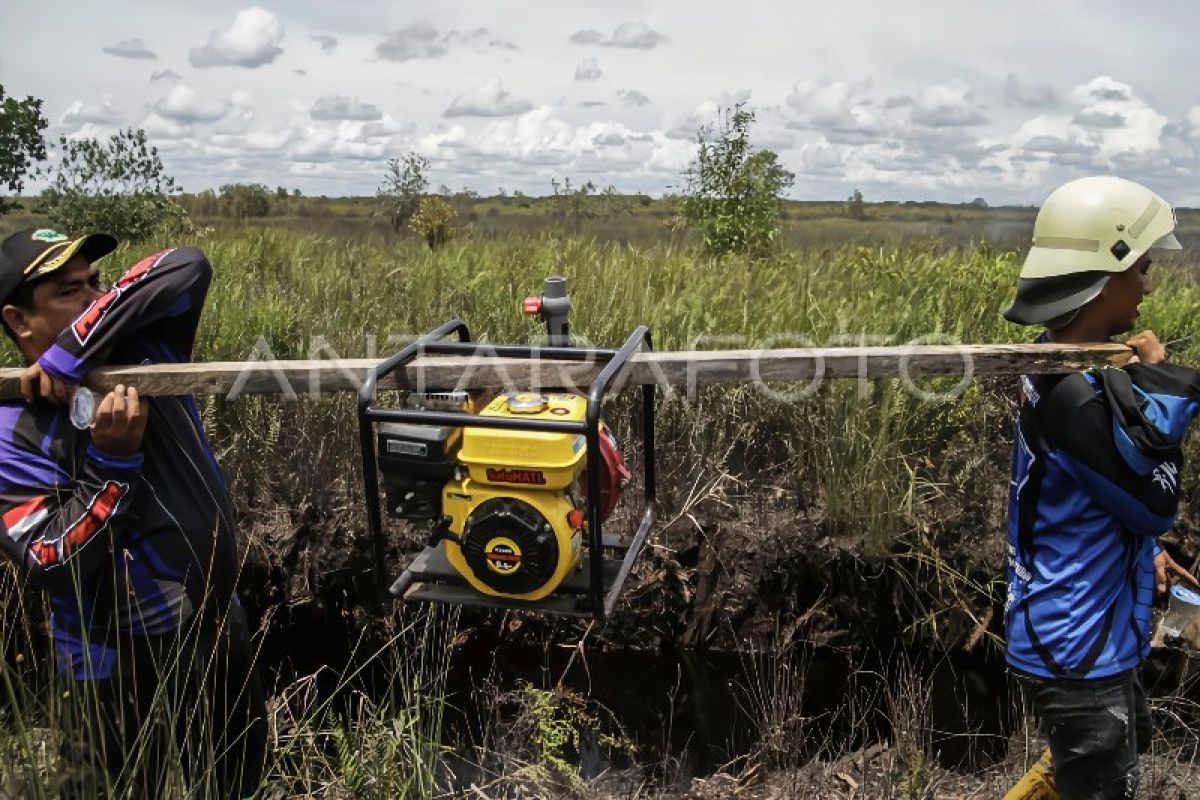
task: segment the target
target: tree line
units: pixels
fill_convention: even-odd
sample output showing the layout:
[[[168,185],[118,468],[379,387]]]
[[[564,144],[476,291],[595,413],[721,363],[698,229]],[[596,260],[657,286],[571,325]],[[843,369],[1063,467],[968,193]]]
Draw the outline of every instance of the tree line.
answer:
[[[47,126],[40,99],[7,97],[0,84],[0,182],[11,195],[19,195],[30,178],[47,177],[48,185],[37,197],[34,209],[66,231],[103,230],[136,242],[164,229],[176,234],[193,230],[192,217],[222,217],[242,220],[301,209],[299,190],[271,189],[262,183],[237,183],[185,196],[165,169],[158,152],[141,128],[125,128],[104,139],[59,137],[56,152],[59,161],[53,169],[42,166],[48,156],[44,133]],[[683,174],[675,226],[696,231],[704,251],[715,256],[743,254],[755,257],[767,256],[779,246],[783,195],[793,186],[794,174],[786,169],[773,151],[756,147],[749,136],[756,114],[740,104],[720,111],[716,120],[697,129],[696,155]],[[388,160],[375,200],[395,231],[410,231],[434,248],[444,245],[462,231],[461,216],[448,189],[432,194],[429,188],[429,158],[415,150]],[[610,186],[600,191],[591,181],[574,184],[566,178],[552,180],[551,214],[569,230],[578,230],[580,221],[593,215],[622,213],[630,202],[649,204],[649,197],[626,198]],[[862,195],[856,190],[846,207],[850,217],[864,218]],[[0,197],[0,215],[17,207],[13,199]]]

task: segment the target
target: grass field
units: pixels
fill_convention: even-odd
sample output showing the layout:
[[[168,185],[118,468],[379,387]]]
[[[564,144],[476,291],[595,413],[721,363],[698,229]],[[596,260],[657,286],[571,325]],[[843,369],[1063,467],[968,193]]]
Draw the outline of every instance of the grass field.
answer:
[[[551,273],[568,277],[574,305],[572,332],[599,344],[613,345],[638,323],[650,324],[659,349],[877,343],[1026,341],[1031,333],[1001,320],[1022,258],[1018,242],[1031,210],[872,205],[867,222],[844,219],[836,206],[788,206],[788,246],[770,260],[707,259],[682,235],[665,232],[663,200],[608,219],[572,221],[539,215],[511,199],[477,202],[471,229],[438,251],[391,233],[360,204],[330,202],[329,214],[285,215],[242,225],[217,222],[197,238],[217,270],[195,353],[196,360],[241,360],[262,339],[279,358],[380,356],[451,316],[467,319],[476,335],[498,342],[527,342],[542,334],[518,309]],[[1008,381],[979,380],[951,403],[922,400],[897,381],[828,383],[812,396],[784,399],[752,387],[723,387],[665,397],[659,421],[663,449],[664,519],[625,616],[602,635],[608,647],[685,642],[697,607],[706,548],[713,549],[722,601],[706,623],[716,646],[733,649],[761,633],[752,649],[787,659],[800,642],[872,647],[868,603],[889,605],[887,633],[917,652],[997,660],[995,608],[1002,602],[1003,532],[1013,388]],[[356,431],[350,397],[284,402],[277,398],[203,399],[202,413],[233,491],[249,546],[243,592],[266,632],[293,608],[318,604],[361,620],[362,650],[335,679],[280,669],[273,694],[272,796],[429,797],[454,763],[469,762],[492,782],[484,796],[631,795],[620,775],[640,775],[646,797],[681,792],[692,776],[671,748],[631,739],[604,705],[547,674],[523,686],[497,686],[473,740],[442,727],[443,703],[458,703],[444,683],[455,640],[503,624],[544,648],[580,641],[583,628],[474,617],[460,622],[399,609],[373,620],[348,579],[365,563]],[[56,738],[42,636],[4,615],[6,707],[0,738],[1,785],[49,791]],[[794,716],[770,717],[803,688],[746,667],[738,679],[755,688],[760,729],[722,774],[769,787],[805,768],[827,770],[847,753],[812,745]],[[934,703],[911,670],[876,705],[892,707],[888,769],[874,776],[877,796],[926,797],[968,778],[936,767],[931,719],[897,711]],[[1154,269],[1158,287],[1144,305],[1141,324],[1155,330],[1181,363],[1200,363],[1200,276],[1189,252]],[[602,731],[630,772],[584,780],[580,731]],[[141,253],[174,243],[163,240],[120,249],[104,266],[110,279]],[[1197,552],[1196,520],[1186,508],[1172,544],[1189,557]],[[1003,782],[1031,752],[1013,753],[985,779]],[[420,537],[397,527],[391,555],[398,560]],[[1158,706],[1183,720],[1189,711],[1177,692]],[[0,221],[7,231],[35,218],[15,215]],[[1192,471],[1183,496],[1195,498],[1198,483]],[[365,671],[376,675],[373,692],[359,680]],[[1195,221],[1183,214],[1183,239]]]

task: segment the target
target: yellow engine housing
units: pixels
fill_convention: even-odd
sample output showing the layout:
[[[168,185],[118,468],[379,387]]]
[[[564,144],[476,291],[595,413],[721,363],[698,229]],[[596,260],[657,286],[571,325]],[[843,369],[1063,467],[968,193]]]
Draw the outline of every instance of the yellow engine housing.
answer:
[[[584,466],[586,440],[584,435],[467,427],[464,431],[459,461],[468,467],[470,477],[478,483],[550,491],[566,489],[573,486]],[[586,416],[586,399],[577,395],[565,394],[540,395],[526,393],[496,397],[478,416],[569,421],[580,421]],[[513,411],[514,407],[528,407],[530,411]]]
[[[484,594],[520,600],[538,600],[550,594],[578,565],[581,558],[582,498],[575,487],[585,466],[586,442],[584,435],[465,427],[458,459],[466,468],[467,475],[444,485],[441,510],[450,521],[449,528],[464,544],[444,539],[446,558],[474,589]],[[586,416],[586,399],[573,394],[517,394],[498,397],[480,412],[480,416],[579,421]],[[520,591],[509,591],[499,587],[529,580],[519,574],[521,569],[536,570],[542,577]],[[537,525],[538,553],[525,552],[518,542],[531,540],[530,525]],[[551,536],[557,557],[551,569],[546,559]],[[478,514],[497,508],[486,524],[478,524]],[[513,526],[511,535],[504,532],[509,520]]]

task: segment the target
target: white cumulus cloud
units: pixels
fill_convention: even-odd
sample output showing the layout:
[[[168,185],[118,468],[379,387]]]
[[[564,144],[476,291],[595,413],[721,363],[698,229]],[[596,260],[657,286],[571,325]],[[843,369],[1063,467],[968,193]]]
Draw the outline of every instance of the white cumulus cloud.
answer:
[[[1092,138],[1102,158],[1110,158],[1120,155],[1146,155],[1161,148],[1164,130],[1169,122],[1167,117],[1156,110],[1135,94],[1132,87],[1106,76],[1100,76],[1075,88],[1071,94],[1072,100],[1081,105],[1076,120],[1093,128]]]
[[[528,100],[514,96],[504,88],[499,78],[493,78],[477,89],[459,96],[454,100],[444,113],[446,117],[474,116],[479,117],[495,117],[519,115],[531,110],[533,106]]]
[[[1013,174],[1028,176],[1039,185],[1084,174],[1106,171],[1133,175],[1142,180],[1168,184],[1186,180],[1195,168],[1196,149],[1187,139],[1188,123],[1173,123],[1137,94],[1133,87],[1103,74],[1073,88],[1067,96],[1069,108],[1060,113],[1044,113],[1025,121],[1009,139],[1006,146],[988,160]]]
[[[599,44],[605,41],[605,36],[599,31],[592,29],[585,29],[575,32],[569,39],[571,43],[586,45]]]
[[[388,34],[375,48],[376,55],[382,60],[404,62],[419,59],[438,59],[456,48],[467,47],[478,50],[495,49],[515,49],[515,45],[508,41],[494,37],[487,28],[480,27],[469,31],[450,30],[443,35],[430,23],[422,21],[414,23]]]
[[[569,167],[572,172],[607,172],[614,168],[637,169],[649,155],[652,139],[636,132],[617,122],[598,122],[576,125],[556,117],[551,106],[540,106],[518,116],[489,121],[479,129],[468,134],[462,125],[454,125],[448,130],[423,137],[419,143],[420,148],[435,158],[449,159],[480,172],[498,168],[509,171],[518,163],[528,169]]]
[[[617,94],[620,101],[625,104],[638,107],[652,104],[653,101],[646,95],[639,90],[619,90]]]
[[[932,127],[976,125],[986,122],[986,118],[973,102],[973,91],[970,84],[960,79],[955,79],[948,82],[923,88],[918,95],[912,110],[912,120],[919,124]]]
[[[115,56],[132,59],[157,59],[156,54],[149,50],[140,38],[132,38],[122,40],[113,45],[103,47],[101,51]]]
[[[1015,74],[1010,73],[1005,80],[1004,88],[1005,98],[1010,104],[1025,108],[1036,109],[1049,109],[1054,108],[1059,104],[1057,94],[1052,87],[1046,84],[1032,85],[1021,83]]]
[[[308,37],[313,41],[317,43],[321,48],[323,52],[328,53],[332,52],[336,47],[338,43],[337,37],[331,35],[321,34],[315,34]]]
[[[1080,103],[1127,102],[1134,98],[1132,87],[1108,76],[1098,76],[1087,83],[1076,87],[1071,92],[1072,99]]]
[[[182,76],[170,69],[164,69],[153,72],[150,77],[150,82],[153,83],[178,81],[182,80]]]
[[[799,125],[804,127],[870,130],[877,127],[876,115],[864,94],[870,86],[869,82],[851,83],[840,81],[805,79],[795,83],[786,100],[786,105],[796,112]]]
[[[513,50],[517,49],[515,44],[507,40],[495,37],[486,27],[479,27],[469,31],[450,30],[443,38],[448,47],[466,46],[481,50],[492,48]]]
[[[72,133],[77,132],[86,125],[103,126],[114,126],[120,124],[123,120],[123,116],[113,107],[111,96],[105,95],[98,101],[89,101],[77,100],[68,107],[60,117],[59,124],[65,132]]]
[[[344,96],[323,96],[314,103],[309,113],[311,118],[319,120],[342,120],[375,121],[382,119],[382,114],[378,107],[355,98]]]
[[[205,68],[219,66],[231,66],[247,68],[256,68],[272,62],[282,51],[280,45],[284,32],[283,24],[275,14],[261,7],[253,6],[237,12],[231,27],[225,30],[212,31],[206,44],[189,50],[189,63],[195,68]]]
[[[636,49],[652,49],[668,41],[668,37],[654,30],[644,23],[631,21],[619,24],[611,36],[607,36],[593,29],[586,29],[578,31],[569,37],[569,41],[575,44]]]
[[[607,46],[640,49],[651,49],[667,41],[667,37],[655,31],[643,23],[639,22],[626,22],[621,24],[616,28],[612,37],[607,42],[601,43]]]
[[[417,22],[409,25],[388,35],[384,40],[376,46],[376,54],[382,59],[401,62],[421,58],[437,58],[448,52],[448,46],[439,36],[437,29],[427,22]]]
[[[164,119],[179,123],[211,122],[225,117],[230,105],[227,100],[206,100],[187,84],[181,84],[174,87],[154,105],[155,112]]]
[[[574,78],[575,81],[590,81],[597,80],[603,76],[603,72],[596,58],[587,58],[576,67]]]

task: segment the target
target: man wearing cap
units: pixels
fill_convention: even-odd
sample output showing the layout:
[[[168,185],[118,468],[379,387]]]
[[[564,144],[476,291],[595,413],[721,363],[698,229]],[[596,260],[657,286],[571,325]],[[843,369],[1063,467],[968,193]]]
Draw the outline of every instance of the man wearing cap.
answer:
[[[1178,505],[1183,436],[1200,409],[1200,373],[1166,362],[1166,352],[1152,331],[1145,331],[1126,341],[1137,354],[1122,370],[1114,367],[1073,374],[1023,376],[1014,445],[1008,533],[1007,662],[1024,684],[1041,718],[1053,762],[1053,779],[1062,798],[1133,798],[1138,778],[1138,754],[1148,749],[1153,728],[1137,669],[1149,653],[1151,607],[1155,591],[1166,591],[1169,579],[1196,581],[1158,546],[1157,536],[1172,529]],[[1045,328],[1038,341],[1077,343],[1106,341],[1135,327],[1154,248],[1179,249],[1172,208],[1157,195],[1134,182],[1112,177],[1092,177],[1069,182],[1052,193],[1040,209],[1008,321]],[[1055,797],[1048,793],[1020,797]]]
[[[21,380],[25,401],[0,403],[0,512],[3,549],[48,596],[58,672],[74,685],[79,729],[65,731],[64,754],[76,770],[63,792],[83,796],[131,786],[158,791],[168,757],[181,758],[191,784],[218,785],[226,797],[251,794],[260,780],[265,750],[265,713],[245,616],[234,591],[240,563],[230,498],[191,396],[141,398],[134,387],[117,386],[92,409],[70,400],[89,371],[99,365],[189,361],[212,270],[201,251],[188,247],[168,249],[139,261],[105,292],[93,262],[116,249],[116,239],[99,233],[73,239],[48,229],[26,229],[0,242],[0,318],[28,366]],[[96,779],[98,786],[69,785]]]

